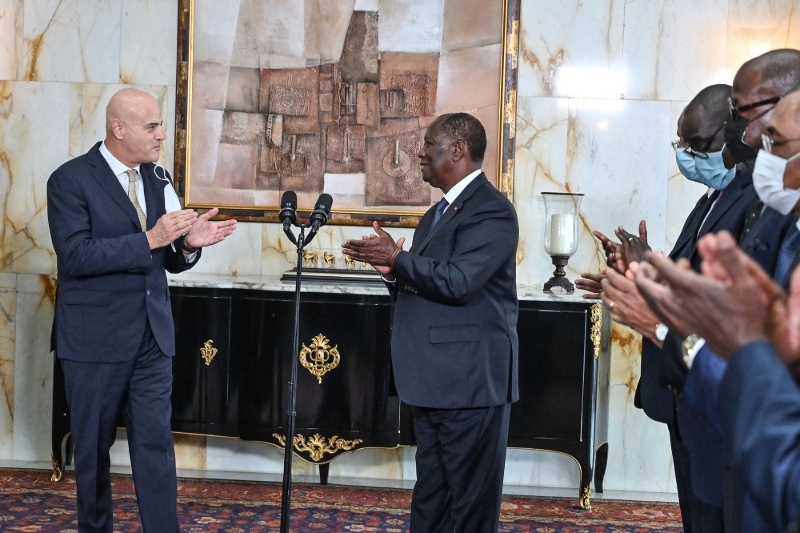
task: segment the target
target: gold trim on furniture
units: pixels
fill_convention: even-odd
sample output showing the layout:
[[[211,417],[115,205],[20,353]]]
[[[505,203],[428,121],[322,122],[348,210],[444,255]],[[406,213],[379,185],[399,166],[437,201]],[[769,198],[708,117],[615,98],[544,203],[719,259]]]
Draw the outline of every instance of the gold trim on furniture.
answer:
[[[61,481],[63,475],[63,471],[60,466],[60,462],[51,454],[51,459],[53,470],[51,477],[51,482],[57,482]]]
[[[303,344],[299,356],[300,363],[313,375],[318,379],[318,383],[322,384],[322,377],[328,372],[334,369],[339,365],[340,359],[340,354],[338,350],[338,345],[330,348],[329,341],[324,335],[320,334],[313,338],[310,347]]]
[[[213,347],[213,340],[210,339],[205,342],[203,346],[200,350],[202,359],[204,360],[206,366],[209,366],[216,355],[219,349]]]
[[[592,324],[590,332],[590,336],[593,346],[595,359],[599,358],[601,346],[601,339],[602,317],[603,305],[598,303],[591,306],[590,311],[590,319]]]
[[[342,439],[337,436],[332,436],[329,440],[317,433],[306,441],[304,436],[299,434],[294,437],[293,442],[296,451],[302,453],[308,453],[313,462],[319,462],[325,454],[334,454],[340,451],[348,451],[352,450],[363,441],[359,439],[349,440]],[[278,434],[272,434],[285,449],[286,446],[286,437]]]
[[[587,485],[583,490],[582,494],[580,498],[579,502],[581,509],[588,511],[592,511],[590,495],[591,491],[591,485]]]

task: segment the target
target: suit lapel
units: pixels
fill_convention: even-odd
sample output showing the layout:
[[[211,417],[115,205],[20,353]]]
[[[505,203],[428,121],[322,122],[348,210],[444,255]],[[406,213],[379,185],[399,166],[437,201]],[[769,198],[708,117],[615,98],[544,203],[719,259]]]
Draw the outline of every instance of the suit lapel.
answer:
[[[421,254],[427,245],[434,236],[455,217],[458,215],[464,202],[469,199],[480,186],[489,182],[482,172],[480,175],[475,178],[453,202],[447,209],[434,227],[430,229],[430,221],[427,225],[429,229],[417,248],[415,247],[414,253]]]
[[[669,255],[670,259],[675,259],[680,253],[696,231],[691,231],[697,227],[697,218],[706,210],[702,209],[709,200],[708,196],[705,193],[699,200],[690,214],[687,218],[685,223],[673,248]]]
[[[430,227],[436,207],[436,205],[434,205],[423,215],[413,235],[411,248],[408,250],[412,253],[415,253],[420,243],[422,242],[429,231]]]
[[[143,164],[139,167],[143,182],[147,211],[147,229],[152,228],[155,224],[160,215],[158,207],[164,204],[164,200],[160,198],[159,189],[159,183],[164,183],[154,175],[153,166]]]
[[[99,185],[129,217],[139,228],[140,225],[138,216],[133,205],[105,160],[99,151],[100,142],[89,153],[88,162],[92,168],[91,175]]]
[[[750,175],[744,171],[737,170],[737,175],[728,187],[724,189],[721,196],[711,210],[699,231],[698,238],[712,231],[717,223],[724,215],[738,200],[743,194],[743,190],[751,181]]]

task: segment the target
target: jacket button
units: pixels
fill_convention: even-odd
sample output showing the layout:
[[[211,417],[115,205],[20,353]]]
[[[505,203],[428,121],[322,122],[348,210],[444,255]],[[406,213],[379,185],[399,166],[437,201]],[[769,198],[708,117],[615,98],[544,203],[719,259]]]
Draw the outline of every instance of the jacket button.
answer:
[[[146,290],[146,294],[149,295],[150,295],[150,290],[148,290],[150,289]]]

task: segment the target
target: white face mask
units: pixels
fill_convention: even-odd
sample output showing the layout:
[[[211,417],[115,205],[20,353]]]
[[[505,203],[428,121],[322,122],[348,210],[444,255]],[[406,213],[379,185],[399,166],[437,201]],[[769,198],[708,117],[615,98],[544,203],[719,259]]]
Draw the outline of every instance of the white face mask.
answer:
[[[765,205],[774,209],[784,215],[788,215],[794,208],[800,200],[800,190],[785,189],[783,181],[786,167],[789,162],[800,157],[800,152],[787,160],[763,150],[759,150],[753,173],[753,184],[758,196]]]

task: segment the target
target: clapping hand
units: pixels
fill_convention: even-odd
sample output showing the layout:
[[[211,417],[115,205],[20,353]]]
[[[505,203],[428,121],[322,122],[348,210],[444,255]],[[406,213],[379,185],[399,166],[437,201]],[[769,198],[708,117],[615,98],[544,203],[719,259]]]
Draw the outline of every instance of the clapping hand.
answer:
[[[189,230],[184,241],[187,247],[198,248],[209,246],[220,242],[233,233],[236,227],[236,220],[211,221],[210,219],[219,212],[219,208],[214,208],[196,218],[196,219]]]
[[[638,262],[631,265],[634,270],[622,275],[610,269],[605,272],[605,278],[601,281],[602,291],[601,295],[612,319],[633,329],[645,337],[656,342],[655,333],[656,326],[660,321],[654,312],[649,308],[647,303],[640,293],[634,280],[634,271],[638,269]]]
[[[580,278],[575,281],[576,287],[587,292],[587,294],[583,294],[583,298],[588,299],[601,299],[601,282],[605,275],[605,271],[597,274],[587,273],[582,273]]]
[[[401,250],[406,238],[400,238],[397,242],[375,222],[372,224],[376,234],[362,237],[360,240],[349,240],[342,244],[343,253],[358,261],[369,263],[380,273],[385,276],[391,274],[393,264],[396,257]]]

